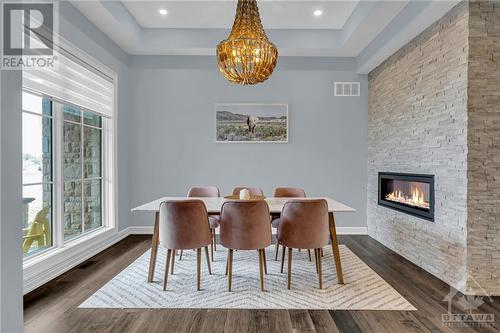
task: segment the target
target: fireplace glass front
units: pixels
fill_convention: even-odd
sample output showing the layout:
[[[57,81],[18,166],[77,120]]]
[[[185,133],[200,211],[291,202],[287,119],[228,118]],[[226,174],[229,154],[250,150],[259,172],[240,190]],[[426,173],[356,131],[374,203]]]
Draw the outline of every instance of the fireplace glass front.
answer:
[[[397,173],[379,173],[379,190],[378,203],[381,205],[432,221],[434,220],[434,175],[407,174]]]

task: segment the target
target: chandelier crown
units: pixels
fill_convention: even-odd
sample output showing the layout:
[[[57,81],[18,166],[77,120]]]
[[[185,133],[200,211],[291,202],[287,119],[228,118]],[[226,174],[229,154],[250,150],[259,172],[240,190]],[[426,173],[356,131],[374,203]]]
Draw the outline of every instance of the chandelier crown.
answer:
[[[238,0],[235,20],[230,34],[228,38],[219,43],[217,47],[217,58],[219,66],[219,70],[228,81],[241,84],[255,84],[267,80],[272,73],[277,63],[278,52],[276,46],[269,41],[261,22],[256,0]]]
[[[238,1],[235,18],[231,32],[228,39],[248,38],[255,39],[262,39],[268,41],[268,39],[261,22],[258,8],[256,0],[242,0]]]

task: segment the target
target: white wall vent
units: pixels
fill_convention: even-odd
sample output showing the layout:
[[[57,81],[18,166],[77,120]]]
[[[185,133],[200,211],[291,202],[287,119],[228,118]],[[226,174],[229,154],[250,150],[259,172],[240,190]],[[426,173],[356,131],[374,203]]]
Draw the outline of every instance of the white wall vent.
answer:
[[[360,82],[335,82],[335,96],[360,96]]]

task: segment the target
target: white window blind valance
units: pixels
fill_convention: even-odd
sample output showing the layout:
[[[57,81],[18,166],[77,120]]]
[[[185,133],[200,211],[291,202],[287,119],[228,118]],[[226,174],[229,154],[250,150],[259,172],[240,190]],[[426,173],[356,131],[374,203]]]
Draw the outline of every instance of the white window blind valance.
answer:
[[[57,60],[58,64],[55,68],[44,68],[27,70],[23,71],[23,87],[27,89],[53,97],[101,114],[107,117],[112,117],[114,108],[114,83],[112,78],[108,77],[84,62],[75,59],[69,54],[60,48]]]

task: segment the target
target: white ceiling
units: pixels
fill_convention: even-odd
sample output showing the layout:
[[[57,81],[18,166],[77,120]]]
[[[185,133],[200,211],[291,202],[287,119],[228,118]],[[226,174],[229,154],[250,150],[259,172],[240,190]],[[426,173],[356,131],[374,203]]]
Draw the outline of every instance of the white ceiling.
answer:
[[[268,37],[278,48],[280,57],[298,56],[305,57],[339,57],[353,59],[359,73],[367,73],[446,13],[460,1],[456,0],[369,0],[335,1],[258,0],[261,18]],[[236,4],[236,0],[158,1],[69,0],[76,8],[126,52],[132,55],[159,55],[214,56],[217,44],[228,36],[234,19]],[[312,12],[320,8],[324,13],[319,17],[315,17]],[[158,11],[161,7],[168,10],[167,16],[161,16]]]
[[[235,16],[237,1],[125,1],[122,3],[142,28],[213,28],[226,29],[231,27]],[[341,29],[351,15],[359,0],[352,1],[259,1],[259,10],[261,19],[266,29]],[[169,13],[164,16],[159,14],[159,9],[166,9]],[[320,16],[314,16],[313,12],[318,9],[324,13]]]

